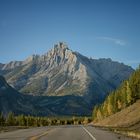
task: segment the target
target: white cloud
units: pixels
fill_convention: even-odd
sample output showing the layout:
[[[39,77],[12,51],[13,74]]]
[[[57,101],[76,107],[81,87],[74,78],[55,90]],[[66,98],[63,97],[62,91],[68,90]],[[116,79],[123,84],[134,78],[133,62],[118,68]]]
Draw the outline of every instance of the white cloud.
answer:
[[[120,39],[108,37],[98,37],[95,39],[102,40],[112,42],[116,44],[121,46],[125,46],[126,45],[126,41]]]

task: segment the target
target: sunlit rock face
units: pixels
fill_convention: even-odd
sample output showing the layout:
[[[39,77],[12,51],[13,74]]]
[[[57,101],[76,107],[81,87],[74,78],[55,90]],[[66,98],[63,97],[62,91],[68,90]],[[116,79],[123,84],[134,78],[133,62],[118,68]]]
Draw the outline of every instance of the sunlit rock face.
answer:
[[[44,96],[59,96],[72,95],[84,97],[87,101],[98,102],[98,100],[102,100],[108,93],[118,87],[123,80],[127,79],[132,72],[134,72],[132,68],[121,63],[115,62],[110,59],[90,59],[84,56],[77,52],[74,52],[68,48],[67,44],[61,42],[53,46],[51,50],[43,55],[33,55],[28,58],[24,61],[17,61],[11,62],[7,64],[0,64],[0,74],[5,76],[9,84],[18,90],[25,94],[37,95]]]

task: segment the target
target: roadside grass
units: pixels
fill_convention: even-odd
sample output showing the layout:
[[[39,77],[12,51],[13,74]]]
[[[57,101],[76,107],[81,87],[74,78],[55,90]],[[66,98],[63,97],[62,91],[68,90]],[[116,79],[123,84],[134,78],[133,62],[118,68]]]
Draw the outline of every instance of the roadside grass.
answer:
[[[140,106],[139,108],[140,104],[140,100],[137,101],[137,102],[130,106],[124,109],[119,112],[108,117],[98,122],[95,122],[93,123],[96,128],[96,126],[98,127],[105,130],[109,130],[114,132],[117,133],[125,135],[131,137],[135,138],[140,139]]]
[[[0,133],[14,131],[20,129],[28,129],[30,127],[24,126],[0,126]]]
[[[94,126],[96,127],[106,131],[111,131],[118,134],[124,135],[128,137],[137,138],[135,139],[140,139],[140,129],[135,128],[137,129],[133,129],[130,127],[112,127],[108,126],[110,127],[104,126]]]
[[[138,139],[140,139],[140,131],[136,131],[128,130],[123,131],[121,130],[122,131],[118,130],[115,129],[114,132],[120,134],[130,137]]]

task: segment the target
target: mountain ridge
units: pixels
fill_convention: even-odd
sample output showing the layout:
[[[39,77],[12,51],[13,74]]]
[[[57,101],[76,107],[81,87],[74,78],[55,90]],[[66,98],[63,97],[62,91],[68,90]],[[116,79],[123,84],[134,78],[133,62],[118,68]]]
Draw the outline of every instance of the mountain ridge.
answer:
[[[11,62],[3,66],[0,70],[0,74],[4,76],[9,84],[19,91],[24,94],[38,96],[62,96],[71,95],[80,96],[86,99],[89,104],[93,105],[99,102],[102,102],[103,100],[109,92],[117,88],[122,81],[128,78],[130,74],[134,71],[132,68],[121,63],[115,62],[110,59],[89,59],[88,57],[84,56],[77,52],[74,52],[68,48],[68,46],[64,43],[60,42],[54,46],[55,47],[43,55],[33,55],[29,57],[24,61]]]

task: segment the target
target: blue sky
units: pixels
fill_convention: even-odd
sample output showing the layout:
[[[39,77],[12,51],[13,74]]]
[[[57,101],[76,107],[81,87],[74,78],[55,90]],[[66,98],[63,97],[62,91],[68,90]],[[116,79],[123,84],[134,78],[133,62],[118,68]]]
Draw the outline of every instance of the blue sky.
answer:
[[[24,60],[29,56],[33,54],[42,54],[46,52],[53,47],[54,44],[60,41],[63,41],[67,43],[70,49],[77,51],[86,56],[96,58],[110,58],[116,61],[123,62],[136,68],[140,62],[140,0],[0,0],[0,63],[6,63],[13,60]]]

